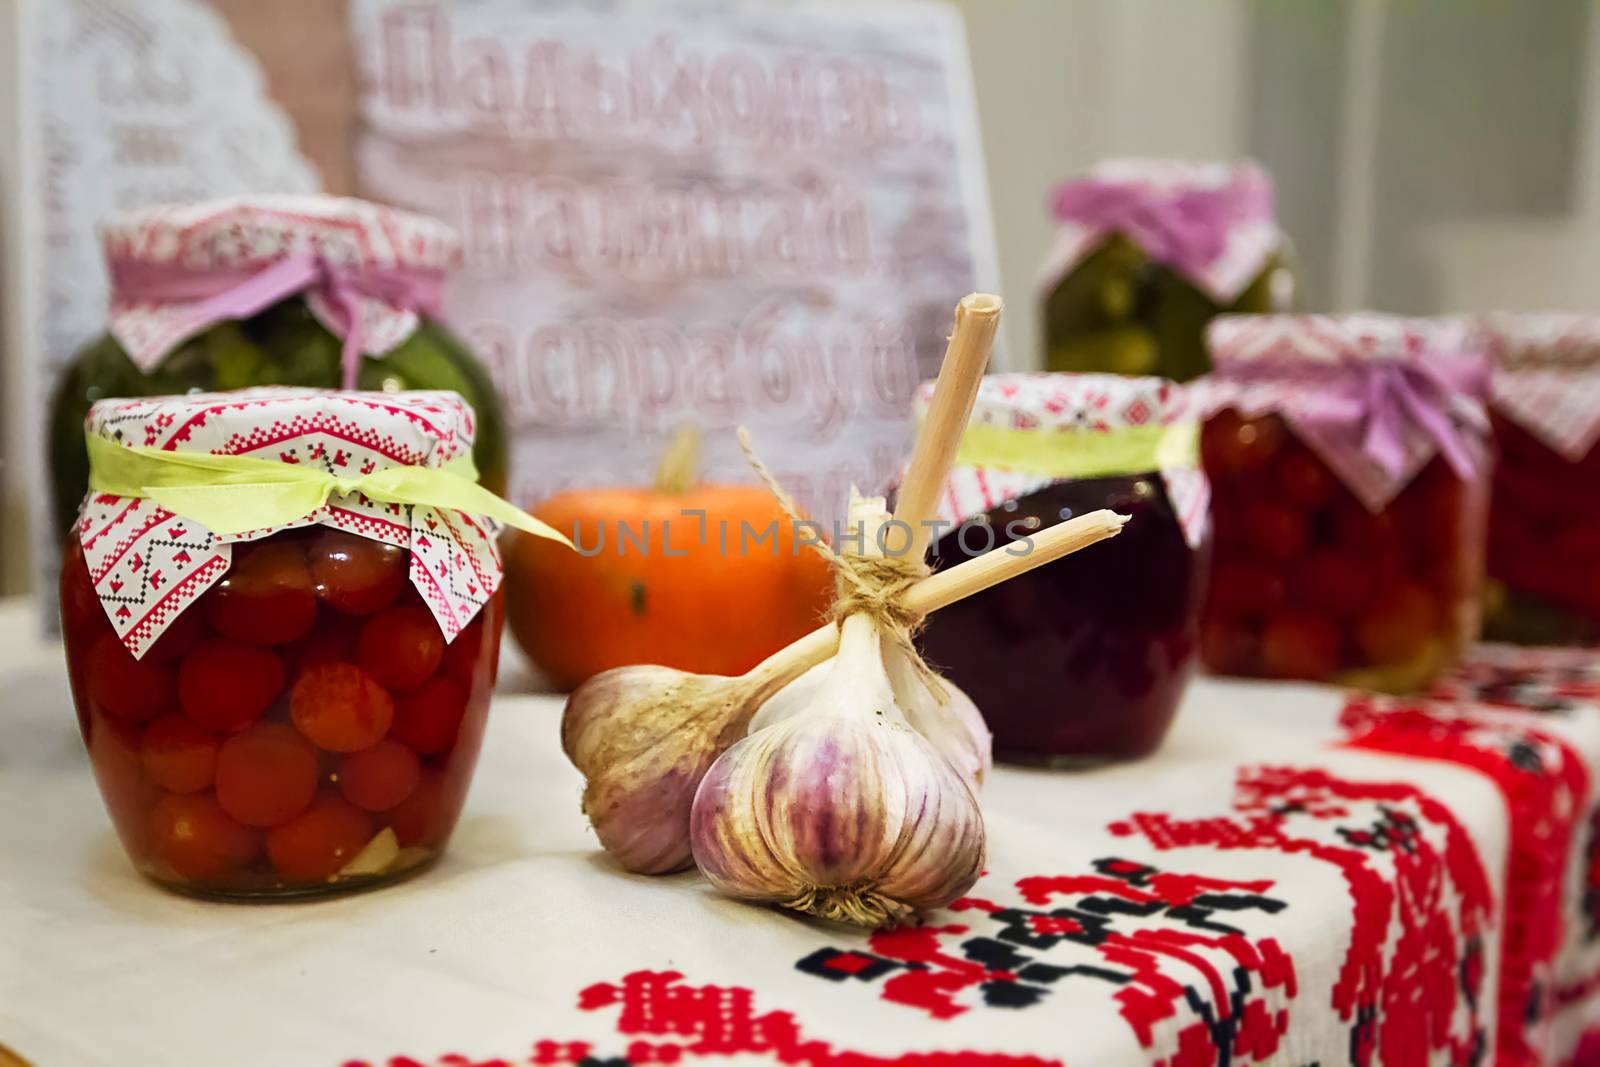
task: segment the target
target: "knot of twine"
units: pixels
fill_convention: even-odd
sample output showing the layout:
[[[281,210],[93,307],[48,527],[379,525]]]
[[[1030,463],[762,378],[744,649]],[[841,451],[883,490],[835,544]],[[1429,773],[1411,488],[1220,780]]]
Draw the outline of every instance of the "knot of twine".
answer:
[[[872,617],[881,632],[902,650],[930,693],[942,704],[946,702],[946,690],[942,677],[927,664],[915,646],[914,639],[924,622],[926,616],[905,606],[905,594],[930,572],[924,561],[913,557],[839,553],[821,540],[807,542],[831,565],[837,587],[831,610],[833,620],[840,623],[853,614],[864,613]],[[747,462],[786,515],[796,524],[807,521],[786,489],[781,485],[755,451],[747,430],[741,426],[736,433]]]

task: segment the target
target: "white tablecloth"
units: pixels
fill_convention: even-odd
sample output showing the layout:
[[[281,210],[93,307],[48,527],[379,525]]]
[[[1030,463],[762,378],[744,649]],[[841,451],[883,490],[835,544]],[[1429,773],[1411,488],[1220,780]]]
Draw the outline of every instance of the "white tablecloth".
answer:
[[[0,606],[0,1043],[41,1067],[384,1065],[697,1062],[891,1063],[920,1051],[933,1063],[1209,1064],[1228,1046],[1234,1063],[1404,1063],[1445,1062],[1475,1042],[1493,1060],[1508,873],[1508,791],[1493,776],[1462,766],[1337,746],[1342,695],[1319,687],[1199,681],[1158,759],[1084,774],[998,768],[985,791],[991,864],[969,900],[917,929],[875,937],[721,899],[690,873],[659,880],[622,874],[599,853],[578,809],[580,780],[558,751],[559,698],[532,694],[514,659],[505,671],[468,807],[444,862],[409,883],[343,899],[276,905],[207,904],[165,893],[135,876],[111,833],[80,745],[57,646],[34,638],[26,604]],[[1538,963],[1541,996],[1580,998],[1594,958],[1569,945]],[[1566,1060],[1581,1028],[1570,1009],[1529,1032],[1547,1060]],[[1392,906],[1377,922],[1379,956],[1357,962],[1355,903],[1376,893]],[[1600,757],[1600,710],[1561,717],[1571,748]],[[1564,871],[1560,906],[1575,937],[1584,874]],[[1594,802],[1589,793],[1562,799],[1574,826]],[[1377,845],[1349,836],[1366,825],[1386,826]]]

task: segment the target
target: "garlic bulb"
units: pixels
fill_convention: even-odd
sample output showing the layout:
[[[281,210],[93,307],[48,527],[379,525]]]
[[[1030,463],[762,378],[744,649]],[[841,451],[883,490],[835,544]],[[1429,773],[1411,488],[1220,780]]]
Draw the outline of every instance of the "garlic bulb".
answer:
[[[582,805],[604,848],[626,869],[640,873],[666,873],[686,868],[692,863],[687,831],[689,811],[697,785],[712,761],[745,731],[750,715],[772,688],[749,679],[692,674],[658,666],[634,666],[611,669],[589,679],[569,697],[562,723],[563,752],[587,778]]]
[[[968,695],[947,679],[942,680],[943,699],[931,691],[926,677],[917,669],[899,642],[881,642],[884,666],[897,704],[910,726],[927,739],[976,791],[992,766],[992,736],[978,708]],[[748,727],[752,733],[784,720],[812,703],[828,675],[829,663],[816,665],[767,700],[753,716]]]
[[[840,628],[828,623],[778,652],[739,678],[698,675],[658,666],[625,666],[594,676],[569,695],[562,726],[563,750],[587,780],[582,804],[603,845],[624,868],[641,873],[668,873],[691,864],[690,815],[696,788],[707,769],[727,747],[746,735],[754,713],[765,705],[761,721],[781,725],[817,699],[835,671],[815,672],[815,690],[786,686],[833,656],[840,643]],[[929,751],[940,751],[965,778],[975,783],[989,767],[988,734],[966,696],[950,687],[948,709],[930,706],[925,680],[898,640],[867,641],[885,650],[873,665],[890,695],[880,702],[935,740]],[[905,594],[903,606],[915,614],[926,614],[1019,574],[1117,534],[1126,520],[1106,510],[1071,519],[1039,535],[1031,555],[991,552],[915,584]]]
[[[777,904],[832,919],[876,927],[955,900],[977,880],[984,858],[985,837],[981,814],[970,787],[932,744],[908,724],[884,666],[878,625],[867,614],[855,614],[843,622],[839,650],[812,702],[733,745],[712,764],[695,795],[690,828],[695,863],[715,888],[736,898]]]

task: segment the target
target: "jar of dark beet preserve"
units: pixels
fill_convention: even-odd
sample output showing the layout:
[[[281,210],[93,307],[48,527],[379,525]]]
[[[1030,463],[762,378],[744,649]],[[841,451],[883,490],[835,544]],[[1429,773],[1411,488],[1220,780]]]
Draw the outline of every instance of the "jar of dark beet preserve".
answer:
[[[1199,610],[1209,552],[1207,483],[1196,466],[1196,426],[1177,387],[1163,378],[1080,374],[1011,374],[985,378],[942,501],[940,518],[956,525],[934,541],[933,564],[945,568],[994,547],[1003,547],[1073,516],[1106,507],[1132,517],[1119,537],[970,597],[930,617],[921,638],[924,655],[977,703],[993,732],[996,758],[1036,764],[1073,765],[1142,757],[1160,746],[1196,663]],[[916,397],[919,417],[932,396],[926,385]]]

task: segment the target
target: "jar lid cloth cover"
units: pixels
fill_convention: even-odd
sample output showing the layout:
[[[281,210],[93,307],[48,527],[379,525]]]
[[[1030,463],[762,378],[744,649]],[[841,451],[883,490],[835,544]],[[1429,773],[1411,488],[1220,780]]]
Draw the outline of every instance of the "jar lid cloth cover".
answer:
[[[247,318],[291,296],[302,293],[313,316],[343,343],[344,386],[353,389],[361,355],[381,356],[407,340],[418,328],[421,313],[436,316],[445,273],[461,264],[462,249],[453,229],[429,217],[357,199],[326,196],[258,196],[141,208],[119,216],[102,228],[102,242],[111,284],[108,330],[142,372],[149,373],[179,344],[219,322]]]
[[[1209,525],[1209,487],[1197,464],[1197,424],[1183,391],[1167,379],[1100,374],[1014,373],[983,377],[954,464],[938,503],[937,519],[956,525],[1063,480],[1159,473],[1189,543],[1193,547],[1203,540]],[[914,396],[914,412],[919,423],[926,415],[935,383],[925,381]]]
[[[1254,163],[1198,162],[1158,159],[1118,159],[1103,161],[1080,177],[1063,182],[1051,192],[1049,207],[1059,227],[1037,283],[1046,294],[1113,233],[1120,233],[1220,304],[1233,304],[1287,241],[1275,221],[1272,182],[1266,171]]]
[[[1485,407],[1490,387],[1490,364],[1469,324],[1457,318],[1423,319],[1368,313],[1340,315],[1223,315],[1211,321],[1206,332],[1215,371],[1189,388],[1203,416],[1231,407],[1247,418],[1278,413],[1372,513],[1384,509],[1429,461],[1441,454],[1460,478],[1474,481],[1487,471],[1489,426]]]
[[[91,408],[85,428],[91,463],[90,484],[75,527],[97,596],[118,636],[137,658],[201,595],[228,573],[233,544],[316,523],[410,550],[410,577],[448,641],[466,627],[500,585],[503,567],[494,540],[502,522],[559,541],[563,536],[477,485],[472,467],[474,412],[457,393],[445,391],[375,393],[263,386],[238,392],[99,401]]]
[[[1480,315],[1474,322],[1486,350],[1495,361],[1492,406],[1571,462],[1581,461],[1600,440],[1600,315],[1589,313],[1506,313]]]

